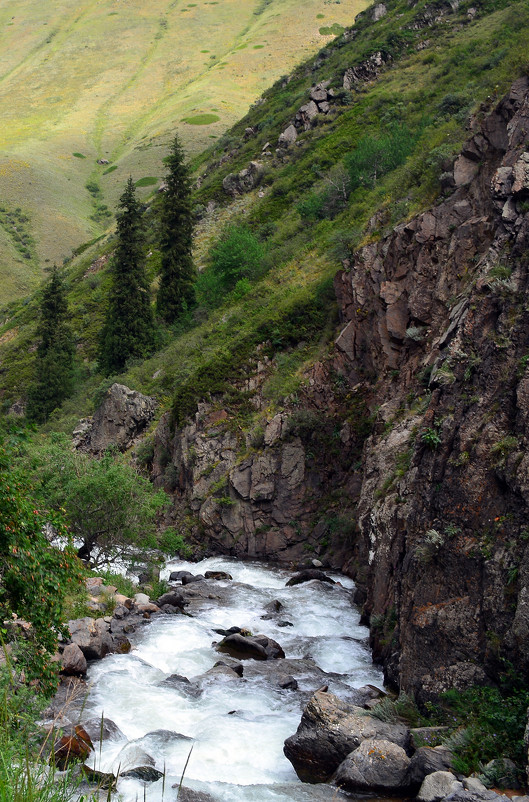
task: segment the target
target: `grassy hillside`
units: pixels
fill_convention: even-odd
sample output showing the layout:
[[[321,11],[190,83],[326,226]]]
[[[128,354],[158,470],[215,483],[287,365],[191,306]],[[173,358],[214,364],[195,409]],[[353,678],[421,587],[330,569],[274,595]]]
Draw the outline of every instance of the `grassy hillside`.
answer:
[[[120,379],[130,386],[157,395],[166,408],[172,403],[176,421],[192,411],[199,397],[228,388],[230,380],[240,374],[258,343],[265,342],[279,369],[264,391],[274,409],[304,381],[303,368],[326,350],[334,332],[331,279],[353,247],[379,237],[392,226],[435,201],[440,192],[444,161],[456,153],[468,134],[468,118],[485,101],[494,102],[521,71],[527,70],[526,39],[529,26],[529,11],[525,2],[486,2],[470,15],[464,3],[455,13],[447,4],[436,22],[423,24],[433,6],[424,0],[413,7],[397,0],[376,24],[368,13],[359,21],[356,36],[340,36],[314,59],[296,69],[289,81],[281,81],[264,94],[266,98],[204,155],[196,158],[197,169],[206,176],[195,198],[200,219],[196,239],[196,262],[205,268],[198,284],[199,308],[171,330],[159,329],[159,350],[149,361],[133,365]],[[70,298],[80,363],[77,393],[47,425],[70,432],[81,414],[89,414],[107,381],[97,371],[96,349],[107,280],[103,263],[112,246],[111,239],[87,249],[69,268]],[[267,252],[256,276],[239,291],[211,301],[210,250],[226,223],[248,225]],[[31,376],[35,339],[36,298],[6,309],[7,320],[0,332],[0,354],[5,405],[24,397]],[[300,134],[297,144],[279,158],[274,151],[278,136],[308,97],[311,84],[329,79],[337,94],[330,113],[319,116],[316,126]],[[256,158],[267,141],[273,143],[271,156],[263,157],[264,172],[260,189],[230,202],[222,189],[222,178]],[[381,49],[391,57],[377,79],[345,93],[342,88],[343,72]],[[256,425],[257,418],[242,398],[233,398],[233,409],[244,426]],[[150,211],[151,278],[156,280],[156,197]],[[245,143],[240,135],[251,124],[258,133]],[[217,205],[212,213],[203,211],[211,199]],[[391,152],[393,161],[384,161],[380,154]]]
[[[166,145],[176,127],[190,153],[198,153],[236,121],[268,85],[302,58],[334,37],[326,30],[336,24],[348,25],[365,5],[364,0],[232,0],[188,2],[176,0],[92,0],[43,3],[38,0],[11,0],[0,7],[0,273],[4,303],[35,288],[47,263],[60,262],[78,245],[99,235],[109,225],[108,207],[113,208],[128,174],[143,182],[145,194],[161,177]],[[23,225],[11,219],[17,208],[24,218]],[[108,160],[109,165],[97,165],[98,158]]]

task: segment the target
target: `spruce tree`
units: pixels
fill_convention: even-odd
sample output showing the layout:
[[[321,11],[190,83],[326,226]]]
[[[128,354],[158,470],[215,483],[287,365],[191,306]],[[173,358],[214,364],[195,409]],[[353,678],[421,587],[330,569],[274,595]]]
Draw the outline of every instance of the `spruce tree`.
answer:
[[[72,333],[68,323],[68,310],[65,285],[55,265],[50,277],[43,290],[40,305],[40,321],[36,332],[41,339],[36,352],[34,379],[28,393],[27,416],[29,420],[39,423],[45,422],[53,410],[72,394],[74,383],[74,355],[75,351]]]
[[[192,256],[193,224],[191,202],[191,181],[188,168],[184,161],[184,154],[177,135],[175,135],[167,161],[169,172],[165,179],[166,187],[162,197],[160,221],[160,245],[161,259],[160,282],[157,299],[157,311],[166,322],[171,323],[180,315],[183,310],[192,306],[195,301],[194,285],[196,276]]]
[[[154,337],[154,326],[149,294],[149,287],[145,271],[145,240],[141,206],[136,197],[135,186],[130,177],[125,190],[120,199],[119,206],[120,212],[117,216],[117,235],[118,243],[110,267],[111,279],[106,316],[101,335],[99,359],[101,368],[106,375],[123,371],[129,359],[136,357],[146,357],[152,348]]]

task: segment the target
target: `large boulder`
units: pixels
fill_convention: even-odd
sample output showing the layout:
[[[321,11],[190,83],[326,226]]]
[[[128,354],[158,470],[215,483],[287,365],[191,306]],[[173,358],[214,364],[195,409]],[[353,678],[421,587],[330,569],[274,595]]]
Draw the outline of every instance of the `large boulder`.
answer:
[[[238,633],[233,633],[225,637],[217,646],[217,650],[238,659],[252,659],[263,660],[284,658],[285,654],[281,646],[274,640],[264,635],[248,636]]]
[[[438,771],[450,771],[452,764],[452,754],[446,747],[440,746],[435,747],[420,747],[412,756],[408,772],[408,785],[416,790],[420,787],[426,776]]]
[[[158,598],[156,603],[160,607],[168,605],[182,609],[188,603],[181,594],[174,591],[172,591],[164,594]]]
[[[407,727],[400,724],[390,724],[369,716],[364,709],[344,702],[333,694],[318,690],[311,698],[305,708],[297,732],[285,741],[284,752],[302,781],[311,783],[326,782],[350,753],[359,747],[364,740],[383,740],[395,743],[407,752],[410,744],[410,735]]]
[[[410,760],[403,748],[389,741],[373,739],[367,739],[340,764],[332,781],[340,787],[352,792],[377,791],[382,791],[387,793],[400,792],[407,786],[407,776]]]
[[[123,385],[115,383],[110,387],[92,419],[74,432],[74,446],[80,450],[86,451],[97,455],[102,453],[108,448],[112,446],[124,451],[130,447],[143,432],[154,416],[156,406],[156,402],[153,398],[146,396]]]
[[[78,676],[86,674],[87,668],[87,661],[82,651],[76,643],[72,643],[65,647],[61,657],[61,672],[67,675]]]
[[[418,802],[439,802],[447,796],[459,791],[464,791],[463,786],[451,772],[445,771],[438,771],[428,775],[423,782],[417,796]]]

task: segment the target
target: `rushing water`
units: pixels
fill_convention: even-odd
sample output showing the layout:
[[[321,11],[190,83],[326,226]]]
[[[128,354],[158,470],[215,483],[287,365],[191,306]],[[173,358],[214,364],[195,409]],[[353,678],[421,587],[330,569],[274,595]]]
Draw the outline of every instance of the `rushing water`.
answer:
[[[381,674],[372,664],[366,642],[367,630],[359,624],[359,614],[351,599],[352,580],[334,575],[342,586],[313,581],[293,587],[284,587],[290,574],[282,569],[254,563],[243,563],[221,558],[212,558],[196,565],[177,560],[168,564],[162,577],[168,578],[171,571],[188,570],[196,574],[209,570],[228,570],[234,581],[207,582],[212,595],[222,594],[223,600],[203,598],[192,602],[188,609],[193,617],[162,615],[134,636],[134,648],[129,655],[113,655],[93,665],[88,676],[92,687],[88,702],[89,715],[103,716],[115,722],[125,736],[104,741],[91,764],[99,770],[117,772],[142,763],[141,752],[149,754],[165,777],[147,785],[136,779],[121,778],[117,789],[124,802],[174,800],[186,761],[193,745],[183,784],[208,793],[223,802],[250,802],[333,799],[333,792],[301,784],[282,750],[284,739],[296,731],[307,696],[324,683],[341,696],[369,682],[381,686]],[[218,676],[201,679],[202,694],[193,696],[184,686],[170,687],[159,684],[174,673],[191,679],[204,673],[223,657],[211,645],[222,638],[214,629],[236,626],[267,635],[282,644],[287,659],[262,662],[244,661],[244,677],[236,680]],[[299,691],[278,688],[276,676],[279,672],[291,674],[299,681]],[[276,599],[284,605],[277,617],[262,621],[265,605]],[[311,660],[296,664],[288,661],[310,657],[325,674],[323,678],[310,671]],[[293,626],[278,626],[287,620]]]

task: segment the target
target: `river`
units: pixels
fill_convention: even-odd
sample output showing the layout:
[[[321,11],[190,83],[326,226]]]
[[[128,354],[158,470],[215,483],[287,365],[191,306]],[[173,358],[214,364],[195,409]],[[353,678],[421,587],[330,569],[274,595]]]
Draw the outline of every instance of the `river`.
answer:
[[[291,574],[285,569],[264,564],[240,562],[223,558],[211,558],[199,563],[169,562],[161,575],[167,579],[172,571],[188,570],[195,574],[211,570],[229,571],[234,580],[200,582],[202,597],[192,601],[187,609],[191,616],[161,615],[133,636],[133,650],[127,655],[112,655],[91,666],[88,679],[91,686],[86,712],[113,720],[123,734],[98,745],[91,764],[100,771],[123,772],[148,753],[165,777],[147,784],[137,779],[120,777],[116,798],[128,802],[171,802],[176,799],[178,785],[190,754],[183,785],[210,794],[220,802],[250,802],[339,799],[335,789],[302,785],[283,753],[283,740],[296,731],[304,704],[312,692],[325,683],[340,696],[348,699],[353,689],[369,683],[382,687],[382,674],[372,663],[367,643],[367,629],[359,624],[359,612],[352,602],[352,580],[330,573],[340,584],[332,585],[315,581],[291,587],[284,587]],[[177,681],[172,686],[160,684],[173,674],[182,675],[192,680],[210,670],[219,659],[230,661],[211,646],[223,638],[215,630],[236,626],[274,638],[283,647],[287,660],[245,661],[243,678],[207,675],[191,685]],[[278,688],[278,674],[294,676],[300,686],[297,690]],[[278,600],[283,606],[278,614],[263,620],[266,605]]]

